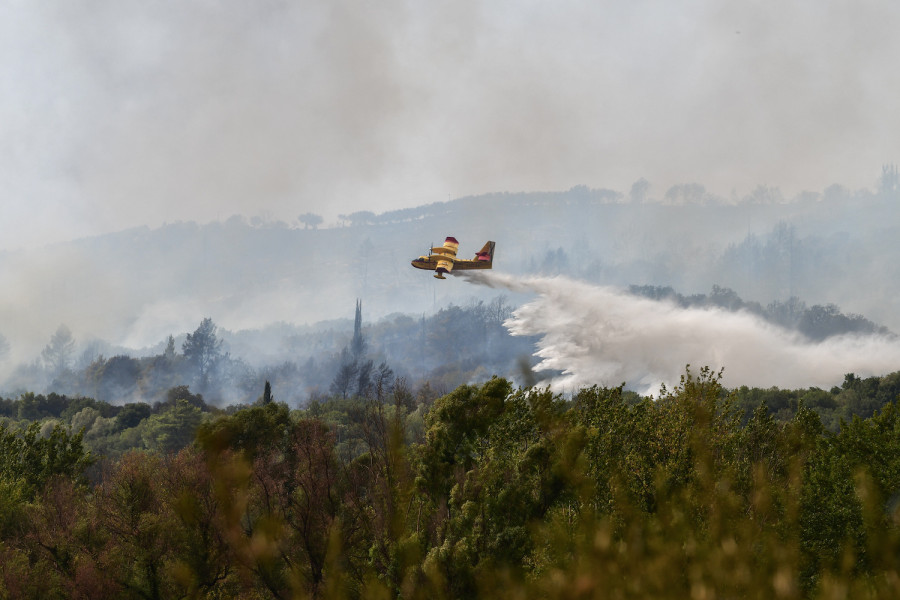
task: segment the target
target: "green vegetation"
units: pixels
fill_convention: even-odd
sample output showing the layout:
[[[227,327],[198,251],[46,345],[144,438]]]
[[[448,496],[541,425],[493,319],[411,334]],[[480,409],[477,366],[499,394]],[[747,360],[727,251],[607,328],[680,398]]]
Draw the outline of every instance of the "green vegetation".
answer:
[[[6,422],[0,429],[0,597],[189,598],[650,598],[894,598],[900,581],[900,411],[896,403],[899,374],[863,380],[849,374],[840,389],[791,391],[723,388],[716,372],[687,370],[679,385],[652,400],[617,388],[589,388],[567,399],[540,388],[516,389],[504,378],[460,387],[438,398],[426,387],[413,390],[387,370],[360,395],[321,397],[302,410],[289,410],[268,385],[256,403],[223,411],[209,407],[186,387],[172,388],[166,402],[115,407],[88,399],[27,394],[0,403]],[[853,415],[829,431],[820,416]]]

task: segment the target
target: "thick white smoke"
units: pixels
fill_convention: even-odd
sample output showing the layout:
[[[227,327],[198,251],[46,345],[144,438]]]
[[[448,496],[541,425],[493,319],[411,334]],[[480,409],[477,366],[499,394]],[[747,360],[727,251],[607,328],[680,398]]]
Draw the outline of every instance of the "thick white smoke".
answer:
[[[542,359],[535,370],[559,370],[563,374],[551,382],[555,388],[570,389],[593,385],[616,385],[625,382],[632,388],[645,393],[657,391],[659,384],[677,382],[687,364],[724,370],[724,382],[728,387],[747,386],[795,388],[815,386],[827,388],[842,382],[844,374],[878,375],[900,370],[900,341],[884,336],[839,336],[815,344],[746,312],[733,312],[709,308],[682,308],[673,303],[637,297],[611,287],[603,287],[560,277],[515,277],[498,273],[466,273],[468,281],[488,286],[538,294],[536,298],[517,309],[505,324],[512,335],[540,335],[536,355]]]

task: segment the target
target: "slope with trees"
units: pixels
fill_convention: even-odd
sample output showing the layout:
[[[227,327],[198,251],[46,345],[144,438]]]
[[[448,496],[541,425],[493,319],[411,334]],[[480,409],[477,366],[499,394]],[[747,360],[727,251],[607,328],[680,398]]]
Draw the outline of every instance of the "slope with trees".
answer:
[[[749,419],[742,419],[739,395],[721,387],[717,374],[702,368],[653,401],[616,388],[588,388],[567,399],[542,389],[517,389],[501,377],[461,387],[422,405],[401,381],[391,378],[362,398],[333,399],[297,412],[274,400],[203,418],[192,437],[113,459],[88,482],[83,475],[92,459],[79,437],[58,426],[44,438],[36,427],[0,431],[0,462],[4,475],[0,498],[0,588],[9,596],[120,598],[188,597],[285,598],[657,597],[895,598],[900,551],[899,507],[891,500],[900,487],[900,426],[896,397],[867,419],[856,417],[829,434],[814,411],[800,405],[789,419],[775,420],[764,402],[755,406]],[[172,418],[192,422],[190,399],[176,399]]]
[[[216,223],[170,223],[154,229],[140,228],[26,252],[0,255],[0,266],[10,286],[29,273],[48,273],[33,280],[22,302],[10,307],[3,334],[18,353],[37,341],[24,325],[29,315],[58,322],[60,290],[94,289],[93,295],[66,294],[64,317],[78,338],[88,339],[88,334],[107,340],[139,339],[150,345],[147,332],[163,331],[177,321],[171,314],[200,304],[225,327],[256,328],[276,322],[311,323],[343,316],[345,303],[361,297],[370,315],[417,314],[474,298],[487,301],[487,291],[452,283],[439,287],[408,267],[408,261],[450,232],[463,241],[463,253],[473,252],[488,238],[499,244],[495,268],[508,273],[560,273],[602,284],[670,286],[689,294],[719,285],[763,306],[801,296],[811,305],[835,304],[896,329],[897,264],[890,258],[898,253],[897,200],[888,168],[876,189],[852,191],[837,186],[787,199],[776,190],[762,186],[742,196],[719,198],[690,181],[661,191],[645,180],[636,182],[632,194],[580,186],[558,192],[486,194],[380,214],[359,214],[342,226],[315,223],[314,215],[292,223],[235,217]]]

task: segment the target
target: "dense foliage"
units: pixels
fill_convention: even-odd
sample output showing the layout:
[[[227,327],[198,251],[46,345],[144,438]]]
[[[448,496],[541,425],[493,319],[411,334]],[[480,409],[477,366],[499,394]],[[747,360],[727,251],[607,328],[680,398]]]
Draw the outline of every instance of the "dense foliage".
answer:
[[[427,388],[414,390],[388,372],[362,396],[323,398],[292,412],[268,387],[256,403],[227,412],[211,409],[186,389],[175,391],[169,404],[108,410],[82,399],[25,397],[2,405],[34,415],[0,429],[0,597],[89,598],[352,598],[356,597],[449,598],[671,598],[756,597],[765,598],[896,597],[900,580],[900,418],[895,395],[868,418],[854,417],[830,433],[804,399],[789,412],[770,412],[764,390],[725,390],[716,373],[686,371],[679,385],[651,400],[617,388],[589,388],[567,399],[540,388],[516,389],[504,378],[461,387],[436,399]],[[79,424],[89,410],[121,434],[144,426],[132,449],[106,457],[66,424]],[[849,375],[837,397],[869,393],[866,382]],[[751,397],[764,400],[745,415]]]

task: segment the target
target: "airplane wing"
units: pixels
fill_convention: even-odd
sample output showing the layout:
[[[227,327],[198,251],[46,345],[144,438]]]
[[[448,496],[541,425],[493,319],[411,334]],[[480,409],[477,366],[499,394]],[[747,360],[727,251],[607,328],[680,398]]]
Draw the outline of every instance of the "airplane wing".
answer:
[[[437,259],[435,270],[435,277],[441,279],[453,269],[456,255],[459,245],[458,241],[453,237],[447,237],[443,246],[432,248],[432,253]]]

